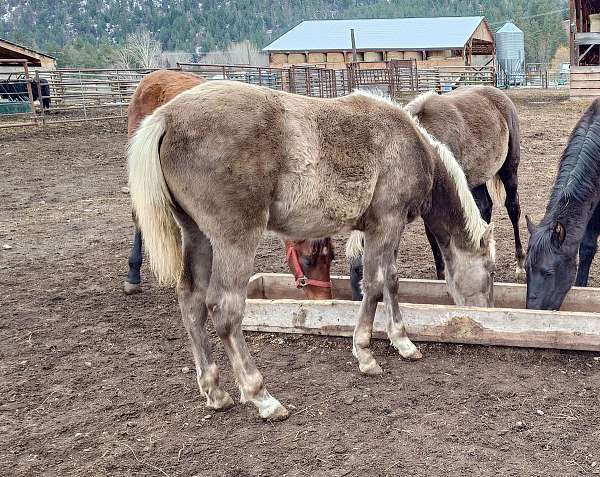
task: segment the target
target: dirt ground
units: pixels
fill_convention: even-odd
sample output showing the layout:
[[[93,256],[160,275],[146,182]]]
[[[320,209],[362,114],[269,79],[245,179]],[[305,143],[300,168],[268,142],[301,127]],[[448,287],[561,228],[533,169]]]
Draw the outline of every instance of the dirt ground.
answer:
[[[253,408],[238,404],[226,414],[207,410],[196,386],[192,359],[173,290],[159,289],[144,266],[144,294],[128,297],[122,293],[132,232],[128,196],[120,191],[126,183],[124,121],[118,120],[99,123],[73,124],[43,129],[0,130],[0,244],[13,247],[0,253],[0,476],[386,476],[567,476],[600,474],[600,360],[591,353],[447,345],[421,345],[425,358],[418,362],[403,362],[384,340],[373,345],[386,373],[377,379],[360,376],[347,339],[256,334],[246,336],[271,392],[292,410],[291,418],[281,423],[262,423]],[[560,154],[569,133],[587,104],[552,92],[521,92],[512,94],[521,114],[523,158],[520,173],[522,207],[537,221],[542,216]],[[413,224],[404,236],[400,264],[401,276],[434,278],[434,268],[420,223]],[[497,209],[498,281],[513,281],[513,234],[505,211]],[[282,245],[272,237],[266,237],[256,260],[256,271],[285,271]],[[237,400],[238,394],[223,348],[210,331],[224,386]],[[346,274],[341,240],[334,272]],[[594,265],[591,284],[600,286],[600,270]]]

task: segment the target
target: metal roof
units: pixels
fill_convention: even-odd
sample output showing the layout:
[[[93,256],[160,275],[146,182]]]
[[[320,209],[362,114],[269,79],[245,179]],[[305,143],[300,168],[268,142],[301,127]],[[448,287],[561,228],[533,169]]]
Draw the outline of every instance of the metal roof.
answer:
[[[56,58],[47,54],[33,49],[23,45],[21,45],[0,37],[0,43],[5,43],[12,46],[25,50],[26,50],[35,54],[49,58],[56,60]]]
[[[523,33],[523,31],[517,27],[514,23],[510,22],[507,22],[504,26],[497,31],[497,33]]]
[[[329,20],[304,21],[264,48],[265,52],[316,51],[351,51],[350,28],[355,29],[356,50],[405,50],[409,51],[445,49],[462,49],[483,21],[483,16],[475,17],[450,17],[375,19]]]

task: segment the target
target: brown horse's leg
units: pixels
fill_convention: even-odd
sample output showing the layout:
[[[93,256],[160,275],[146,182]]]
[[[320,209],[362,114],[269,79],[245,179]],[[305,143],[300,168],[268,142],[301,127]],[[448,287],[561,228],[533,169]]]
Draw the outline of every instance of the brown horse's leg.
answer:
[[[525,278],[524,262],[525,258],[520,236],[519,223],[521,213],[518,190],[518,181],[517,170],[509,164],[505,163],[498,173],[506,192],[506,197],[505,206],[512,224],[515,239],[516,277],[521,280]]]
[[[436,270],[436,276],[438,280],[445,280],[445,263],[440,249],[434,236],[428,228],[424,223],[426,235],[430,245],[434,259],[435,266]]]
[[[182,238],[184,269],[180,283],[177,289],[180,307],[184,324],[192,343],[192,350],[196,367],[198,384],[202,393],[207,399],[207,407],[215,409],[227,409],[234,404],[230,395],[219,387],[219,374],[218,369],[212,357],[206,326],[208,312],[206,304],[206,294],[211,273],[212,257],[212,249],[209,241],[188,218],[178,214],[178,220],[182,230]]]
[[[242,402],[250,401],[258,408],[260,416],[264,419],[278,420],[287,418],[288,412],[280,402],[270,395],[263,383],[263,378],[256,366],[245,341],[241,328],[248,282],[253,270],[254,255],[262,234],[262,229],[246,233],[242,240],[213,241],[213,262],[211,279],[207,295],[207,305],[217,333],[223,343],[231,364],[240,390]]]

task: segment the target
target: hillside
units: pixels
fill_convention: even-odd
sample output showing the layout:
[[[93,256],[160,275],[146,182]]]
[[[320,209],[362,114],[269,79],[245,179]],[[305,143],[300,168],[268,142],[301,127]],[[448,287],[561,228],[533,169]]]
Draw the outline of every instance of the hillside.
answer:
[[[526,32],[528,61],[547,61],[566,36],[559,22],[566,17],[566,0],[301,0],[194,0],[4,0],[0,5],[0,36],[41,49],[57,56],[61,64],[106,63],[112,50],[124,41],[127,35],[141,28],[152,32],[165,50],[208,51],[228,45],[232,42],[247,39],[262,47],[301,21],[307,19],[421,16],[464,15],[485,15],[495,30],[506,20],[511,19]]]

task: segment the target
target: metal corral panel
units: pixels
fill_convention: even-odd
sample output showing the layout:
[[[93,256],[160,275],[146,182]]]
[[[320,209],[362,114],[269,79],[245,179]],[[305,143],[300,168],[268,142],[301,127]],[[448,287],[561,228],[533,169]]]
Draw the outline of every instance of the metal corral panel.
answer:
[[[326,20],[308,21],[303,22],[264,48],[265,52],[347,51],[351,50],[350,28],[355,30],[356,48],[365,51],[398,50],[412,51],[462,49],[483,21],[484,16],[472,17],[403,18],[391,19]]]
[[[498,65],[509,75],[520,75],[524,74],[525,57],[524,46],[524,32],[511,22],[507,22],[496,34],[496,45]]]

